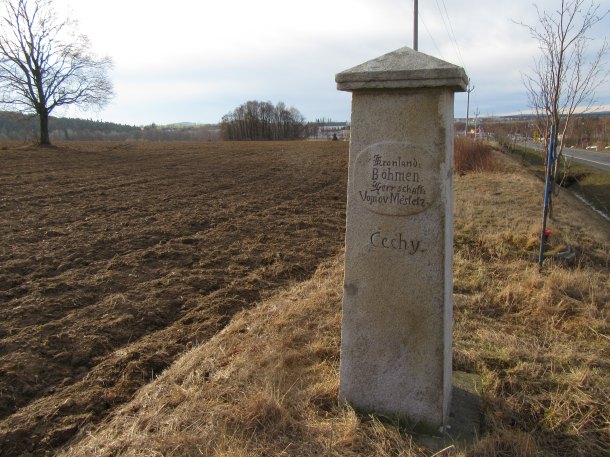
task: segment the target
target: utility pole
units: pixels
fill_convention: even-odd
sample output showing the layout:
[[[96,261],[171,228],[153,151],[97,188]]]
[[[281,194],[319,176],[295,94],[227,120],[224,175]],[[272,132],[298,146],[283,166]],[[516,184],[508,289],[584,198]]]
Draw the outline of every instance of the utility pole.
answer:
[[[413,36],[413,49],[418,52],[418,0],[414,0],[414,15]]]
[[[469,119],[469,105],[470,93],[475,90],[475,86],[471,86],[470,82],[470,78],[468,78],[467,95],[467,112],[465,128],[464,134],[466,138],[467,136],[468,127]]]
[[[478,107],[477,108],[475,112],[475,121],[474,128],[475,134],[474,132],[474,137],[475,141],[477,139],[478,123],[478,117],[480,113]]]

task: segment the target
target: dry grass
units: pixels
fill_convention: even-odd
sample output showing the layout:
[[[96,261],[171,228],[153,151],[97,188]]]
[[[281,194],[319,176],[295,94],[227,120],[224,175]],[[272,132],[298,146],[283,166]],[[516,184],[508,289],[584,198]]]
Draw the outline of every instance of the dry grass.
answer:
[[[608,306],[610,295],[608,284],[609,240],[608,227],[565,198],[557,203],[556,213],[562,219],[551,224],[555,246],[570,243],[578,251],[575,265],[548,262],[541,273],[528,253],[535,249],[541,184],[498,156],[495,173],[471,173],[456,179],[456,212],[454,368],[482,375],[483,433],[478,442],[446,450],[441,456],[604,456],[610,447],[608,394],[610,390]],[[342,256],[321,266],[313,278],[280,293],[252,309],[238,314],[226,329],[201,346],[190,351],[97,429],[83,430],[63,456],[188,456],[203,455],[226,456],[431,456],[436,453],[397,427],[355,414],[353,410],[337,404],[339,336],[342,289]]]
[[[464,173],[472,171],[489,171],[493,170],[495,165],[492,153],[492,148],[488,143],[478,140],[474,140],[467,137],[456,137],[454,144],[454,167],[456,172],[460,173]]]
[[[531,256],[538,249],[541,185],[506,161],[500,172],[469,175],[458,178],[456,197],[456,241],[454,290],[459,294],[455,308],[454,368],[482,374],[484,383],[485,426],[489,433],[472,450],[473,455],[602,455],[610,446],[607,394],[610,389],[608,307],[610,292],[608,285],[609,239],[608,226],[595,218],[564,195],[557,201],[556,213],[559,220],[551,222],[553,248],[571,244],[578,255],[573,266],[548,260],[541,273]]]
[[[414,456],[423,455],[395,428],[383,425],[375,419],[359,417],[351,409],[337,405],[339,333],[342,292],[342,258],[338,257],[321,267],[312,279],[281,293],[250,311],[240,313],[228,327],[208,342],[186,354],[157,380],[141,390],[134,401],[115,414],[107,424],[90,436],[84,430],[81,442],[63,455],[131,455],[135,456],[174,455],[256,456],[263,455],[397,455]]]

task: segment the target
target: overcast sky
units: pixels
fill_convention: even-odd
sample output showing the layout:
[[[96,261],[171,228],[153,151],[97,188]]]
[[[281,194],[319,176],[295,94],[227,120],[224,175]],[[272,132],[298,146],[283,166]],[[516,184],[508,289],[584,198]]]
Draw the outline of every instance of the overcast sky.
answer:
[[[88,35],[96,52],[113,57],[114,68],[111,74],[116,96],[104,110],[93,113],[65,112],[56,114],[90,118],[134,125],[165,124],[180,122],[215,123],[225,114],[247,100],[280,101],[297,108],[309,120],[324,117],[340,121],[349,120],[351,94],[337,91],[334,77],[336,73],[404,46],[412,46],[413,0],[310,0],[304,1],[276,0],[106,0],[102,2],[57,0],[58,8],[69,7],[73,17],[79,20],[81,32]],[[419,51],[464,67],[475,88],[471,95],[471,114],[477,111],[483,116],[525,112],[528,108],[521,75],[530,68],[538,48],[525,29],[510,20],[535,23],[536,13],[531,0],[419,0]],[[592,47],[599,47],[610,28],[610,16],[592,30]],[[454,112],[458,118],[466,115],[466,95],[458,93]],[[597,90],[600,105],[610,105],[610,82]],[[537,4],[548,11],[556,6],[560,0],[538,0]]]

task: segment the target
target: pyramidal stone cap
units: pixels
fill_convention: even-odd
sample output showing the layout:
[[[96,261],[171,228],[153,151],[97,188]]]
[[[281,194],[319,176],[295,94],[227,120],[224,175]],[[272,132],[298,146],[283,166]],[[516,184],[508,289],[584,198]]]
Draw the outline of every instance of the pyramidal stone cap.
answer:
[[[440,87],[449,88],[457,92],[462,92],[466,90],[468,83],[468,78],[463,68],[406,47],[404,47],[339,73],[335,77],[338,90],[348,91],[386,89],[410,89]]]

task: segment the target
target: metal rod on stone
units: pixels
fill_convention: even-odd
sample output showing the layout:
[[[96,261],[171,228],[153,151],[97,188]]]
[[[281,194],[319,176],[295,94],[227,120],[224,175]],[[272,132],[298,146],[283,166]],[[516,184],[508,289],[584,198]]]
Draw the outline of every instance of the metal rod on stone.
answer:
[[[413,37],[413,48],[416,52],[418,49],[418,0],[414,0],[414,16]]]

